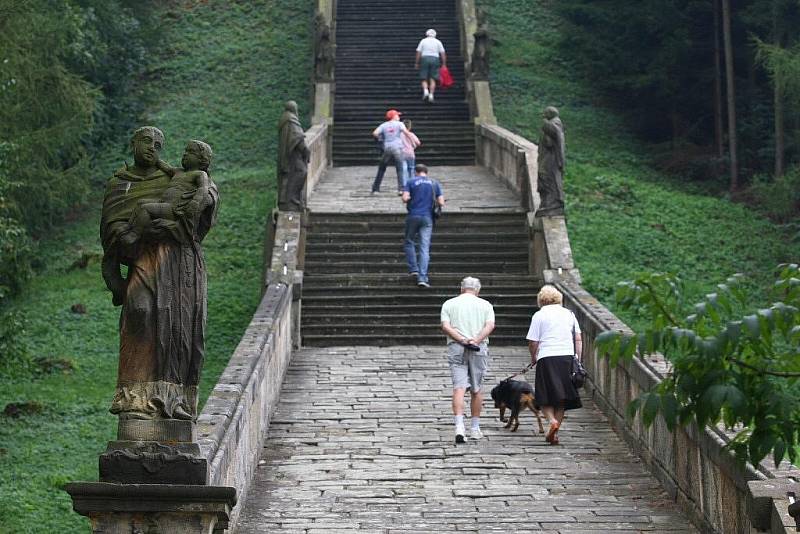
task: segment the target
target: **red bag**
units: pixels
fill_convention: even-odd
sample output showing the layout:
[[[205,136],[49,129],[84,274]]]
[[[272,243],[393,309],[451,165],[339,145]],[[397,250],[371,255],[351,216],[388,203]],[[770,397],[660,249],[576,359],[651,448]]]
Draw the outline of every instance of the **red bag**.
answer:
[[[451,87],[454,83],[453,78],[447,66],[442,66],[439,70],[439,84],[440,88],[445,89]]]

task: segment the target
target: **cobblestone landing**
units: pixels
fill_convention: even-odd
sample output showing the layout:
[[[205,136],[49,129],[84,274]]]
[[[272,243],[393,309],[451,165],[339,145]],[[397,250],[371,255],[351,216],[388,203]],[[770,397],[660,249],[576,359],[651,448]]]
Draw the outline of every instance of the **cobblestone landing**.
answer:
[[[594,532],[696,532],[658,484],[611,429],[606,419],[590,400],[584,400],[584,408],[569,412],[559,433],[561,445],[549,446],[535,429],[535,418],[529,411],[520,417],[520,428],[515,434],[503,429],[488,394],[495,383],[525,366],[528,352],[524,349],[495,347],[492,352],[492,372],[485,385],[486,397],[482,421],[483,439],[455,446],[450,401],[450,380],[442,347],[349,347],[296,350],[282,388],[279,407],[272,420],[255,481],[247,498],[237,533],[290,533],[321,534],[354,533],[538,532],[590,534]]]

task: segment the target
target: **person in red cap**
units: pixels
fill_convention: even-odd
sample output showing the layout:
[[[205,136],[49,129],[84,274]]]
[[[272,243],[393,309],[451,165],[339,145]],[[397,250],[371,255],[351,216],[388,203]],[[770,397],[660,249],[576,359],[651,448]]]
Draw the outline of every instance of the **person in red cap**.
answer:
[[[371,189],[372,194],[378,193],[384,174],[389,163],[393,162],[397,173],[397,194],[401,194],[406,181],[403,148],[403,137],[409,133],[404,125],[400,120],[401,113],[393,108],[386,112],[386,121],[376,128],[371,135],[382,142],[383,151],[377,174]]]

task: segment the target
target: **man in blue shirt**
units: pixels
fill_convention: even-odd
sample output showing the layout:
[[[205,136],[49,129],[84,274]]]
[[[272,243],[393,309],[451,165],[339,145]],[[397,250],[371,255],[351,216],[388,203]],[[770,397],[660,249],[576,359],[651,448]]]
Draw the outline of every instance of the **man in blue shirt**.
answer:
[[[406,219],[404,249],[408,263],[409,275],[417,276],[417,286],[425,288],[430,288],[428,276],[429,253],[433,227],[433,212],[436,204],[444,207],[444,198],[439,182],[428,177],[428,168],[422,164],[416,164],[415,169],[415,177],[407,182],[403,190],[402,201],[407,204],[408,214]],[[419,263],[417,259],[417,244],[419,248]]]

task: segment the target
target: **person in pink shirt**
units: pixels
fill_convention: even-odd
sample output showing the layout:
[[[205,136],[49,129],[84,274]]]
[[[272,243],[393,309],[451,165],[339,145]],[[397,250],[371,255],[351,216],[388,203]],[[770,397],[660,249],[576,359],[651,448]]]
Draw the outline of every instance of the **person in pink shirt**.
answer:
[[[403,123],[406,127],[406,131],[403,136],[403,154],[405,170],[404,187],[408,180],[415,178],[415,149],[421,145],[421,142],[415,134],[411,132],[412,126],[412,122],[409,120],[404,120]]]

